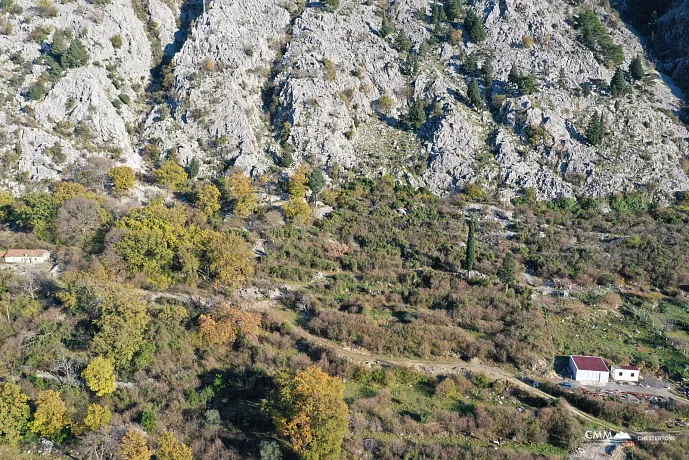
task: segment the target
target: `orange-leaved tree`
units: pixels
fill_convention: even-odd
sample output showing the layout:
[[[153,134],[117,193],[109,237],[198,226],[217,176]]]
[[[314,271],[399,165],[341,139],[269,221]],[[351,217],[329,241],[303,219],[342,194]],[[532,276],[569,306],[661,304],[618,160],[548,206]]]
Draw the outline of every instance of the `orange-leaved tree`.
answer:
[[[207,345],[212,345],[233,344],[238,337],[254,337],[258,332],[260,328],[260,319],[256,314],[242,310],[239,306],[223,304],[207,315],[203,314],[199,316],[199,335],[202,342]]]
[[[339,458],[343,438],[346,432],[348,423],[348,408],[344,400],[344,384],[342,380],[331,376],[317,366],[313,365],[293,376],[280,375],[278,381],[280,388],[272,398],[264,402],[264,409],[271,415],[278,430],[290,443],[294,451],[307,460]]]

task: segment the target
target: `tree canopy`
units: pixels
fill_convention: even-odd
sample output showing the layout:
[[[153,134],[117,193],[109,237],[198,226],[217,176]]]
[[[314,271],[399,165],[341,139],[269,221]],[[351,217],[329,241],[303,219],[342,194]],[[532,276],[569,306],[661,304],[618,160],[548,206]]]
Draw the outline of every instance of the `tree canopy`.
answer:
[[[114,367],[111,361],[105,358],[98,356],[93,359],[84,370],[82,374],[90,390],[94,392],[98,396],[104,396],[115,391],[116,387],[115,380]]]
[[[292,447],[302,458],[311,460],[337,458],[339,457],[343,437],[347,429],[349,409],[344,401],[344,385],[341,379],[332,377],[317,366],[311,366],[291,377],[281,376],[281,388],[272,400],[266,402],[266,407],[278,429],[289,442]]]

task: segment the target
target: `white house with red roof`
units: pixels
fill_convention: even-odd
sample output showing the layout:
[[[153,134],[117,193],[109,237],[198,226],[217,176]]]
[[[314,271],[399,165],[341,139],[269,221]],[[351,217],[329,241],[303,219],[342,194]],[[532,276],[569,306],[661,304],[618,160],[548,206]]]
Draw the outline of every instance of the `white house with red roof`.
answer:
[[[609,382],[610,371],[604,361],[599,357],[589,356],[571,355],[569,362],[569,369],[573,379],[579,381],[589,384],[605,384]]]
[[[628,365],[626,366],[611,366],[611,375],[614,381],[619,381],[638,382],[640,373],[639,368],[635,366]]]
[[[50,252],[46,250],[13,249],[0,253],[0,258],[4,263],[17,264],[39,264],[48,262],[50,258]]]

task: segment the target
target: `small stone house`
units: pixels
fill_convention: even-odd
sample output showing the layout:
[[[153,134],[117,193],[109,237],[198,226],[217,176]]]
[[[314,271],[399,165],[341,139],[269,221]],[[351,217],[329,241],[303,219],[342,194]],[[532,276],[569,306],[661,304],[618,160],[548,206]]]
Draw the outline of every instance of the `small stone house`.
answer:
[[[569,365],[569,370],[574,380],[589,384],[599,385],[608,383],[610,374],[608,367],[600,357],[571,355]]]
[[[614,381],[619,381],[638,382],[640,373],[638,367],[634,366],[611,366],[611,375]]]
[[[46,250],[13,249],[3,252],[1,256],[4,263],[17,264],[39,264],[48,262],[50,258],[50,252]]]

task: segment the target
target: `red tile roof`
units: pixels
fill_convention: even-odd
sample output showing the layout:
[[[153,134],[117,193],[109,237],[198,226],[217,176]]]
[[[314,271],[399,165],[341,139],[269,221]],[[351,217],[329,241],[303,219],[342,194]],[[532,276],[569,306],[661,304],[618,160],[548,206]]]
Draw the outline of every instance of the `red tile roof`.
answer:
[[[638,367],[629,365],[624,365],[626,366],[613,366],[617,369],[629,370],[633,370],[638,371],[639,369]]]
[[[605,372],[609,372],[609,369],[601,358],[592,356],[581,356],[573,355],[571,356],[578,370],[594,371]]]
[[[39,250],[17,249],[11,249],[2,254],[2,257],[42,257],[45,255],[50,253],[46,250]]]

